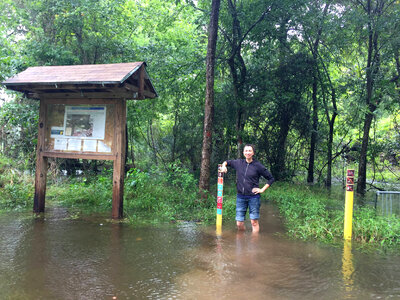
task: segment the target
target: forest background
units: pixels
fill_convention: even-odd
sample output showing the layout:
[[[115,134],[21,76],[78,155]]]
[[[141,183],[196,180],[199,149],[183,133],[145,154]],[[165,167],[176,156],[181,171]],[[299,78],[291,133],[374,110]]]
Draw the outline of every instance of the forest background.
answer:
[[[264,163],[279,182],[287,181],[325,186],[342,185],[346,168],[356,168],[357,192],[362,195],[369,189],[398,189],[400,152],[400,2],[392,0],[350,0],[344,1],[294,0],[222,0],[219,12],[218,37],[216,50],[212,142],[210,165],[211,182],[216,181],[216,165],[225,160],[240,157],[243,143],[256,144],[257,159]],[[156,181],[176,188],[167,197],[182,201],[176,194],[184,191],[193,202],[209,202],[208,208],[214,204],[214,198],[199,200],[193,186],[198,187],[202,154],[207,43],[211,1],[177,0],[3,0],[0,4],[0,82],[30,66],[110,63],[144,61],[148,64],[147,70],[160,97],[153,100],[128,101],[128,119],[127,186],[132,188],[125,197],[153,194]],[[2,178],[0,184],[8,198],[4,202],[10,207],[22,205],[18,198],[28,199],[31,191],[25,184],[16,189],[17,182],[34,170],[38,109],[38,102],[1,90],[0,137]],[[80,175],[74,196],[82,192],[78,188],[94,184],[95,191],[103,190],[107,194],[107,178],[111,164],[103,161],[50,160],[50,181],[61,184],[63,174]],[[149,197],[126,207],[152,209],[158,197]],[[144,189],[151,184],[153,189],[138,191],[139,185]],[[170,215],[179,218],[176,207]],[[48,197],[63,194],[50,191]],[[163,193],[166,189],[160,186],[158,192]],[[91,195],[88,191],[81,200]],[[160,206],[160,210],[172,209]]]

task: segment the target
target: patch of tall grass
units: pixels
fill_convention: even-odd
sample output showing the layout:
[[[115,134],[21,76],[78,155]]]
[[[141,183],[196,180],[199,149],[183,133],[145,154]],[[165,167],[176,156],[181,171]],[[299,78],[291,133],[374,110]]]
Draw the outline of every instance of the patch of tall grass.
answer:
[[[202,200],[199,195],[197,182],[193,175],[177,165],[172,164],[166,169],[155,169],[147,171],[143,171],[136,169],[129,170],[126,175],[124,189],[124,216],[130,223],[151,223],[183,221],[192,221],[210,223],[215,221],[216,215],[216,186],[211,189],[215,191],[209,194],[207,199]],[[49,185],[46,198],[46,202],[53,202],[66,207],[88,212],[93,211],[110,212],[112,204],[112,172],[88,178],[81,177],[70,179],[63,183]],[[227,196],[224,200],[224,219],[234,218],[235,204],[235,197]]]
[[[34,183],[34,179],[32,176],[25,174],[19,170],[14,168],[11,160],[4,157],[0,155],[0,210],[17,210],[24,209],[27,207],[32,207],[33,203]]]
[[[344,214],[344,205],[343,200],[338,200],[332,199],[327,193],[309,186],[303,186],[277,182],[269,191],[267,196],[271,201],[277,205],[281,214],[284,218],[288,233],[291,237],[307,240],[317,240],[325,242],[337,242],[343,240]],[[400,220],[397,216],[387,217],[378,214],[373,207],[367,206],[362,207],[355,207],[353,221],[353,240],[365,244],[369,244],[389,246],[400,246]]]
[[[171,164],[166,171],[154,170],[148,172],[144,172],[136,169],[130,170],[127,174],[125,186],[125,211],[128,218],[133,222],[146,220],[177,221],[183,220],[188,221],[199,221],[208,223],[215,221],[216,213],[216,196],[212,193],[205,199],[200,199],[198,192],[197,182],[193,175],[176,165]],[[231,212],[235,204],[227,199],[224,204],[224,209],[227,213]]]
[[[109,175],[101,175],[91,178],[79,177],[66,180],[62,183],[54,184],[49,185],[46,194],[46,202],[54,203],[61,206],[89,211],[105,211],[111,209],[112,201],[112,177]]]

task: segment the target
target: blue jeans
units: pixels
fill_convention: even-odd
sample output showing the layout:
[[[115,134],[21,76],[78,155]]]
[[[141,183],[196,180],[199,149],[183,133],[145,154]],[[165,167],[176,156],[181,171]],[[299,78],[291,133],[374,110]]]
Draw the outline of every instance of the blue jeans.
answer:
[[[260,195],[253,195],[247,196],[238,194],[237,196],[236,207],[236,221],[239,221],[243,222],[245,220],[245,216],[247,211],[247,208],[249,208],[249,215],[250,219],[254,220],[258,220],[259,218],[259,212],[261,204],[260,201]]]

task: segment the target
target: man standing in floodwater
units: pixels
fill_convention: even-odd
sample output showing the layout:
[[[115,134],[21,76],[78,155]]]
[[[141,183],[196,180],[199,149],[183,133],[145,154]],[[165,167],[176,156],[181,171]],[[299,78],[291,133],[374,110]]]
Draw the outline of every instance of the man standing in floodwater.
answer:
[[[247,208],[249,208],[249,216],[251,220],[252,230],[253,234],[259,232],[259,212],[261,203],[260,202],[260,194],[270,187],[270,186],[274,181],[272,174],[258,161],[253,158],[255,151],[254,145],[246,144],[243,151],[245,159],[229,160],[223,162],[220,171],[226,173],[227,171],[227,166],[232,167],[236,170],[237,199],[236,204],[236,218],[238,230],[245,230],[245,226],[244,224]],[[259,179],[262,175],[267,181],[263,188],[259,188]]]

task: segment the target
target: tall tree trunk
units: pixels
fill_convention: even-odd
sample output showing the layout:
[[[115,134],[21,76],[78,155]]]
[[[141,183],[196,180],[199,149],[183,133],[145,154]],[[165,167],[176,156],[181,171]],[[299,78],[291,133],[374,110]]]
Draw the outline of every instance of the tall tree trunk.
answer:
[[[173,136],[173,140],[171,152],[171,161],[174,162],[175,160],[176,145],[178,133],[178,108],[176,108],[175,112],[174,121],[173,130],[172,128]]]
[[[157,152],[157,151],[154,139],[153,128],[153,123],[151,118],[149,121],[148,135],[148,139],[152,149],[154,157],[154,161],[155,165],[158,165]]]
[[[358,172],[357,189],[357,193],[364,195],[366,190],[366,181],[367,159],[367,153],[369,141],[369,134],[372,122],[374,116],[374,112],[377,108],[378,100],[373,103],[373,93],[375,81],[375,77],[379,71],[380,65],[380,58],[378,44],[378,32],[376,28],[373,28],[374,18],[379,17],[383,9],[383,2],[373,10],[371,6],[371,0],[367,0],[366,12],[368,15],[368,53],[366,71],[366,102],[368,110],[365,116],[363,130],[363,136]]]
[[[315,150],[317,142],[318,134],[318,108],[319,108],[317,95],[318,91],[318,75],[317,77],[318,69],[318,49],[322,32],[323,22],[327,14],[330,4],[329,0],[324,7],[323,16],[319,25],[316,38],[314,42],[310,46],[313,57],[313,73],[312,96],[312,104],[313,108],[312,119],[313,120],[310,147],[309,161],[307,181],[309,183],[314,183],[314,170],[315,154]]]
[[[237,157],[238,159],[241,157],[242,147],[243,142],[242,139],[242,133],[244,128],[243,115],[243,109],[239,108],[238,108],[237,112],[236,123],[237,144]]]
[[[231,53],[228,62],[232,79],[233,91],[233,95],[235,100],[236,106],[236,125],[235,127],[236,131],[237,153],[237,158],[240,158],[241,154],[242,138],[242,134],[245,123],[245,119],[244,114],[245,110],[243,106],[244,100],[245,102],[243,86],[246,79],[247,69],[244,61],[241,55],[241,43],[239,42],[241,39],[241,32],[240,23],[237,17],[236,7],[229,0],[230,5],[230,9],[233,21],[232,28],[233,35],[231,45]]]
[[[366,186],[366,182],[367,160],[367,154],[369,139],[369,134],[372,122],[374,115],[373,116],[373,111],[369,111],[371,112],[367,113],[364,122],[363,137],[361,150],[360,154],[360,158],[358,171],[357,192],[357,193],[361,194],[365,194]]]
[[[273,173],[276,180],[284,179],[286,175],[285,159],[286,157],[286,142],[290,127],[291,120],[291,116],[287,114],[284,108],[280,113],[280,118],[279,122],[280,124],[279,129],[279,133],[277,143],[277,147],[275,153],[273,154],[275,159],[271,168],[272,175]]]
[[[232,19],[232,36],[227,38],[231,48],[230,51],[230,55],[227,61],[229,66],[232,78],[233,92],[236,105],[236,128],[237,150],[237,157],[240,158],[242,150],[241,151],[242,142],[242,135],[246,121],[246,100],[245,85],[247,77],[247,68],[241,52],[242,44],[246,37],[259,23],[263,21],[271,7],[267,7],[257,20],[244,31],[242,31],[242,27],[239,18],[241,11],[237,7],[237,1],[227,0],[228,10]]]
[[[327,178],[325,184],[326,187],[331,187],[332,181],[332,168],[333,158],[332,154],[334,130],[334,128],[335,120],[337,116],[336,95],[335,90],[332,86],[332,101],[334,110],[332,114],[332,116],[329,120],[329,115],[327,111],[327,115],[329,127],[328,145],[327,160]]]
[[[206,63],[206,90],[205,101],[204,122],[201,166],[199,184],[199,190],[203,201],[206,199],[206,192],[209,191],[210,168],[210,164],[212,149],[212,136],[214,112],[214,78],[215,58],[218,27],[218,21],[220,5],[220,0],[213,0],[212,4],[209,28],[208,29],[208,41]]]
[[[132,126],[130,128],[127,123],[126,131],[127,133],[127,139],[126,137],[128,147],[127,152],[127,158],[129,155],[132,161],[132,167],[135,168],[135,163],[134,144],[134,132]]]
[[[236,131],[237,153],[237,158],[240,158],[241,154],[242,138],[242,133],[244,126],[245,122],[244,117],[244,109],[242,105],[244,98],[243,83],[245,79],[247,70],[243,60],[243,64],[241,64],[239,68],[240,76],[238,75],[238,71],[235,64],[235,56],[241,57],[240,50],[236,54],[232,54],[232,55],[228,60],[228,64],[230,68],[230,72],[232,77],[233,93],[236,105],[236,123],[235,127]],[[235,48],[236,48],[234,44],[232,44],[232,53],[235,53]]]
[[[131,154],[132,166],[134,168],[136,168],[135,159],[135,153],[134,148],[133,139],[131,139],[130,156]]]
[[[316,71],[314,71],[313,81],[312,88],[312,104],[313,108],[312,119],[313,120],[311,137],[310,146],[309,162],[308,171],[307,182],[309,183],[313,183],[314,181],[314,172],[315,150],[317,138],[318,126],[318,114],[317,91],[317,80]],[[314,66],[315,69],[318,66]],[[313,62],[316,64],[316,61]]]

